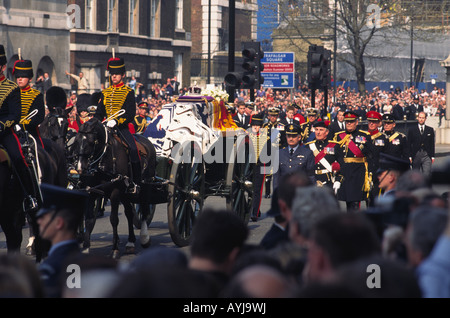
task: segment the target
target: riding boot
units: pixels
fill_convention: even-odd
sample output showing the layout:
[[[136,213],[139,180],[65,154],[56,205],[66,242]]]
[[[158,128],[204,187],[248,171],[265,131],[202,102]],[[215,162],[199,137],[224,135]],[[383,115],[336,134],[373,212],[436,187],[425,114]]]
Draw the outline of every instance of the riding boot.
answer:
[[[18,177],[23,186],[24,194],[24,198],[23,207],[25,213],[35,212],[38,210],[39,206],[38,200],[36,198],[36,194],[37,192],[33,184],[33,177],[30,171],[27,167],[17,167],[17,171]]]
[[[141,178],[142,180],[141,173],[141,169],[140,162],[131,162],[132,174],[133,177],[128,188],[128,193],[135,194],[139,194],[140,188]]]

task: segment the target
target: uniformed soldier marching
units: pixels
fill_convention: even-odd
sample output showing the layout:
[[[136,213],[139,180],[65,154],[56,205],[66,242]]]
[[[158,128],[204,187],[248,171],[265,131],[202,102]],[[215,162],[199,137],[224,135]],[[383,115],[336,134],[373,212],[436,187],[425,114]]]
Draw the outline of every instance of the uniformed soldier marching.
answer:
[[[39,91],[30,87],[30,83],[33,76],[32,62],[29,60],[17,60],[14,65],[12,72],[21,91],[21,109],[20,128],[30,133],[36,141],[36,143],[44,148],[43,142],[39,132],[39,126],[43,121],[45,117],[44,95]]]
[[[275,173],[273,183],[274,191],[278,187],[278,183],[281,176],[288,174],[297,170],[301,170],[305,172],[313,183],[315,183],[315,176],[314,172],[315,164],[314,155],[310,149],[300,144],[301,140],[301,130],[300,126],[293,124],[294,125],[289,125],[285,128],[288,146],[287,146],[280,150],[279,155],[279,168]]]
[[[318,109],[313,108],[309,108],[307,111],[307,115],[308,121],[304,123],[301,125],[302,133],[302,141],[303,143],[307,143],[313,140],[314,140],[315,136],[314,131],[314,124],[317,120],[319,113]]]
[[[328,139],[328,129],[324,121],[319,121],[314,123],[315,136],[315,140],[305,144],[313,153],[315,157],[315,177],[317,186],[321,187],[326,186],[331,188],[336,180],[342,183],[342,177],[339,172],[335,149],[337,144],[336,142]]]
[[[136,134],[141,134],[144,132],[148,125],[146,117],[146,112],[149,110],[148,103],[144,101],[143,101],[138,104],[138,114],[134,118],[133,124],[136,132]]]
[[[270,135],[268,135],[268,129],[260,129],[263,125],[263,117],[259,114],[252,115],[251,124],[251,129],[249,136],[252,151],[250,155],[256,163],[253,178],[253,190],[252,209],[251,220],[256,222],[261,214],[260,209],[262,194],[266,171],[266,163],[261,161],[261,155],[267,156],[265,158],[270,158]]]
[[[268,122],[264,123],[262,127],[263,128],[267,129],[268,136],[270,136],[272,145],[277,149],[281,149],[286,146],[285,142],[286,140],[284,126],[279,120],[279,114],[280,112],[278,108],[270,108],[268,111]],[[271,198],[271,186],[273,174],[269,170],[265,178],[265,198]],[[271,136],[274,129],[278,129],[278,134]]]
[[[135,140],[133,136],[130,132],[128,124],[132,122],[136,114],[135,94],[133,90],[128,86],[124,84],[123,80],[125,76],[125,63],[122,58],[112,57],[107,64],[107,69],[110,74],[111,86],[103,90],[96,112],[95,117],[102,121],[106,118],[113,116],[123,109],[125,110],[124,114],[108,120],[107,126],[111,128],[117,126],[118,131],[128,146],[132,173],[131,175],[132,179],[128,188],[128,192],[134,194],[138,194],[140,189],[141,175],[141,171],[140,158]]]
[[[340,167],[340,171],[343,176],[342,183],[336,180],[333,187],[339,201],[345,201],[348,211],[355,211],[360,209],[360,202],[366,200],[370,191],[371,183],[368,166],[371,160],[372,142],[370,135],[367,131],[363,131],[357,128],[358,122],[358,115],[352,111],[345,111],[344,118],[346,125],[346,130],[335,134],[333,141],[337,142],[336,153]]]
[[[369,165],[369,171],[372,177],[372,189],[369,194],[368,202],[368,206],[374,206],[375,200],[380,194],[379,186],[379,181],[377,177],[377,171],[379,167],[379,159],[380,155],[384,150],[387,143],[387,137],[380,129],[382,119],[382,115],[378,112],[374,111],[369,111],[367,114],[368,127],[368,131],[371,137],[373,148],[372,155],[372,159]]]
[[[406,135],[402,133],[395,130],[395,120],[393,114],[384,114],[382,118],[383,118],[383,123],[384,133],[386,137],[386,144],[382,152],[398,158],[405,159],[409,159],[410,155],[409,154],[409,148]]]

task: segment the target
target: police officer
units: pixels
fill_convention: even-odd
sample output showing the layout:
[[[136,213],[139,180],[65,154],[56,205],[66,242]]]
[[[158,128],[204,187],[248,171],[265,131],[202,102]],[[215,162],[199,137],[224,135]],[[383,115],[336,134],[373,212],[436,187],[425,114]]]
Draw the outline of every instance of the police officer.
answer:
[[[301,129],[298,125],[292,124],[286,127],[287,146],[280,150],[279,155],[279,167],[274,176],[273,184],[274,190],[277,188],[280,177],[297,170],[301,170],[305,172],[313,183],[315,183],[314,169],[315,167],[314,155],[310,149],[300,144],[302,136],[301,135]]]
[[[368,131],[371,137],[373,148],[372,155],[372,159],[369,166],[369,171],[372,177],[372,181],[373,185],[371,190],[369,194],[368,202],[368,206],[374,206],[375,200],[380,194],[379,187],[378,188],[379,181],[377,177],[377,171],[379,167],[379,159],[380,155],[384,150],[387,143],[387,138],[385,134],[380,130],[382,122],[382,115],[378,112],[374,111],[370,111],[367,113]]]
[[[313,126],[315,131],[315,140],[305,144],[313,153],[315,157],[315,177],[317,186],[321,187],[324,186],[332,187],[335,180],[342,181],[342,176],[339,175],[338,170],[339,170],[335,151],[337,143],[334,141],[328,139],[328,133],[329,133],[327,125],[322,121],[316,121]],[[338,176],[335,176],[337,172]]]
[[[357,129],[358,123],[358,115],[352,111],[347,111],[343,114],[346,125],[345,131],[336,133],[333,140],[339,144],[336,147],[336,154],[340,167],[340,172],[343,177],[343,182],[335,181],[333,188],[337,194],[338,200],[345,201],[348,211],[355,211],[360,209],[360,203],[368,198],[371,184],[368,167],[371,160],[372,142],[369,132]]]
[[[315,137],[314,132],[314,124],[317,120],[319,113],[318,109],[313,108],[309,108],[307,111],[307,115],[308,121],[304,123],[301,125],[302,131],[302,142],[305,143],[312,141]]]
[[[409,148],[406,135],[402,133],[395,130],[395,120],[393,114],[384,114],[382,118],[383,118],[383,127],[384,133],[386,137],[386,144],[382,152],[395,157],[405,159],[409,159]]]
[[[3,74],[6,69],[7,60],[3,44],[0,47],[0,142],[5,148],[11,158],[18,177],[20,179],[25,194],[24,207],[25,212],[35,212],[38,207],[38,203],[35,197],[31,174],[26,161],[23,155],[21,146],[17,136],[13,129],[14,125],[19,124],[21,113],[21,90],[17,84],[7,79]]]
[[[39,132],[39,125],[44,121],[45,113],[44,96],[40,91],[30,87],[30,83],[33,76],[32,62],[29,60],[17,60],[14,65],[12,72],[21,91],[21,103],[22,107],[21,110],[20,127],[31,134],[34,138],[39,146],[45,148]]]
[[[147,121],[146,116],[146,112],[149,110],[148,103],[144,101],[141,101],[138,105],[138,114],[134,118],[133,124],[136,132],[136,134],[142,134],[145,130],[148,124]]]
[[[108,60],[107,66],[110,76],[111,86],[103,90],[96,112],[95,117],[102,121],[106,118],[110,118],[107,123],[109,128],[117,127],[119,133],[128,145],[130,159],[132,171],[132,179],[127,190],[128,193],[134,194],[138,194],[140,190],[141,172],[140,158],[135,140],[129,129],[128,124],[133,122],[136,112],[136,108],[134,92],[130,87],[124,84],[123,80],[125,76],[125,63],[122,58],[114,57]],[[125,113],[119,116],[115,115],[124,108]]]
[[[407,108],[406,106],[405,113],[407,117],[406,119],[409,120],[416,120],[419,113],[424,111],[423,105],[421,105],[419,101],[419,97],[416,93],[416,95],[414,95],[413,100]]]

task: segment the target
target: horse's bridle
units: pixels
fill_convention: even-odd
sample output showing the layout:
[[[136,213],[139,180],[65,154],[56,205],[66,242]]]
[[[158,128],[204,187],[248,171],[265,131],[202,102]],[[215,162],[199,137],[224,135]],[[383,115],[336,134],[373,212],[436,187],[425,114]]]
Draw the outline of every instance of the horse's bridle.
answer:
[[[88,168],[86,170],[91,171],[96,169],[93,169],[98,162],[102,159],[106,152],[108,145],[108,132],[106,131],[106,127],[102,127],[105,129],[105,140],[104,144],[102,148],[100,148],[101,146],[98,139],[96,138],[94,142],[94,148],[87,158],[88,164]],[[89,132],[79,131],[78,134],[82,135],[81,139],[80,150],[78,154],[78,156],[84,156],[85,154],[83,153],[84,143],[86,140],[86,135],[96,134],[96,132],[90,131]]]

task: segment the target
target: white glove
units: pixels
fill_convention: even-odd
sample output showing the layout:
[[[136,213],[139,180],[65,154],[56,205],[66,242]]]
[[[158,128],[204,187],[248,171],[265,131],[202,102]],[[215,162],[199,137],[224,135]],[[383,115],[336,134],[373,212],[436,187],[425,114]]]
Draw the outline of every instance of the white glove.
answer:
[[[20,125],[16,124],[14,128],[15,131],[18,132],[22,129],[21,128]]]
[[[112,128],[118,123],[114,120],[109,120],[107,123],[107,127]]]
[[[336,195],[338,191],[341,186],[341,183],[339,181],[335,181],[333,185],[333,188]]]

